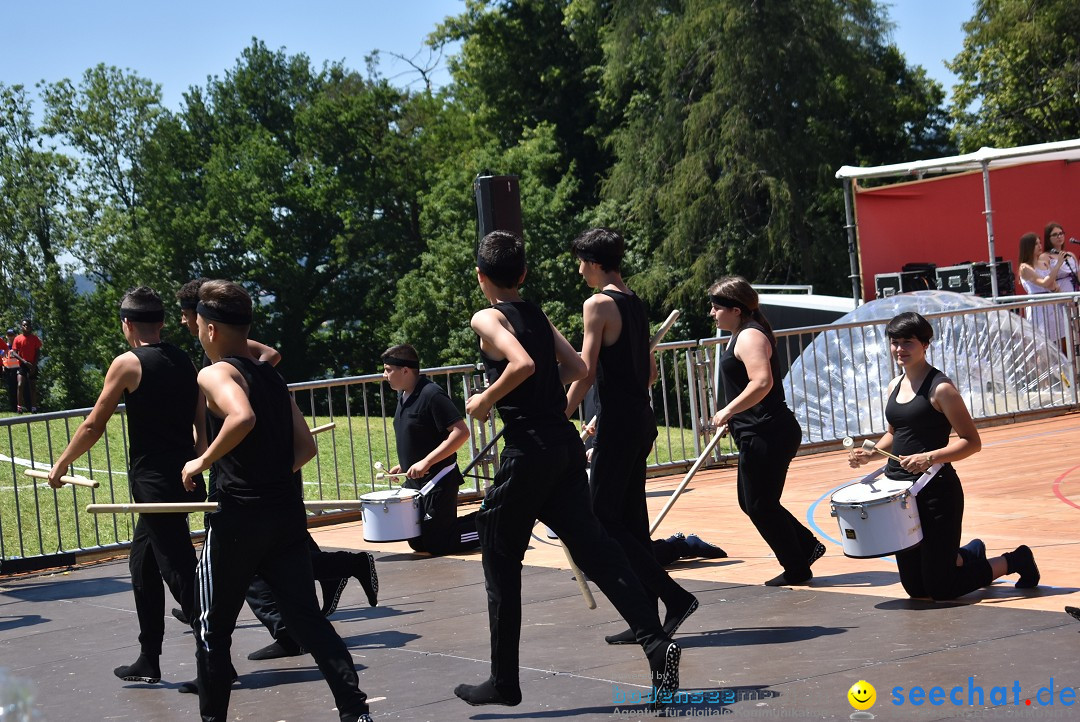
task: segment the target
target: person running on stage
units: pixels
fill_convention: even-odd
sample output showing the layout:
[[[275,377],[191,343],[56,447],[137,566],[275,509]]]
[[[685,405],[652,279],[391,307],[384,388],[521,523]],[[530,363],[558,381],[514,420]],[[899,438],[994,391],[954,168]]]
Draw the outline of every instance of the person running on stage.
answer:
[[[901,582],[910,597],[951,600],[991,584],[996,578],[1008,574],[1020,574],[1015,586],[1024,589],[1037,587],[1041,576],[1029,546],[1023,545],[1008,553],[988,560],[984,543],[977,538],[960,548],[964,503],[963,489],[951,462],[962,460],[981,450],[981,439],[963,399],[950,379],[927,362],[926,352],[933,335],[932,325],[917,312],[904,312],[892,318],[886,327],[891,352],[904,374],[890,381],[885,412],[888,428],[875,447],[900,456],[900,461],[889,459],[885,472],[887,478],[916,481],[935,464],[943,465],[916,497],[924,539],[917,547],[895,554]],[[849,451],[850,467],[855,468],[869,462],[876,454],[860,447]]]
[[[401,473],[404,468],[407,477],[402,487],[419,490],[434,479],[439,481],[422,499],[420,537],[408,540],[409,546],[416,551],[425,551],[433,555],[453,554],[479,547],[474,512],[459,518],[457,514],[457,488],[465,482],[457,468],[456,453],[469,437],[469,430],[460,413],[444,390],[419,373],[420,364],[416,349],[407,343],[389,347],[381,356],[384,380],[399,394],[393,421],[399,463],[389,470],[391,474]]]
[[[505,427],[505,443],[498,471],[475,518],[481,544],[487,594],[492,655],[490,677],[479,685],[457,685],[455,695],[472,705],[496,704],[513,706],[520,703],[519,666],[522,560],[537,518],[558,534],[581,569],[604,592],[635,633],[649,660],[654,702],[662,704],[677,692],[681,648],[664,633],[654,604],[632,570],[623,550],[604,530],[591,509],[586,477],[584,448],[565,414],[566,397],[562,386],[585,375],[585,364],[536,304],[523,300],[517,291],[526,274],[524,242],[511,232],[493,231],[480,240],[477,258],[477,280],[491,307],[477,312],[470,320],[491,385],[468,399],[465,410],[473,418],[486,419],[493,406],[498,409]]]
[[[252,316],[251,298],[238,284],[217,280],[202,284],[197,312],[200,344],[214,364],[199,371],[198,382],[206,397],[214,438],[204,453],[186,463],[181,473],[185,486],[192,485],[199,474],[215,465],[220,510],[211,513],[198,570],[199,602],[194,628],[197,645],[199,707],[203,721],[226,720],[233,676],[229,649],[236,619],[254,574],[258,574],[269,586],[293,637],[313,655],[333,694],[341,721],[369,720],[366,696],[358,687],[357,675],[349,650],[319,608],[314,589],[303,496],[294,474],[317,453],[315,442],[283,379],[273,367],[250,356],[247,339]]]
[[[784,569],[781,574],[765,582],[766,586],[805,585],[812,579],[811,565],[826,552],[825,546],[780,503],[787,471],[801,443],[802,431],[794,415],[787,406],[780,380],[782,376],[771,326],[760,309],[757,293],[745,279],[736,276],[719,279],[708,291],[711,307],[710,314],[717,327],[732,334],[720,359],[720,363],[727,404],[714,415],[713,422],[717,428],[726,425],[739,450],[737,480],[739,506],[755,526]]]
[[[160,296],[148,287],[139,287],[125,294],[120,305],[121,330],[132,350],[117,356],[109,367],[97,401],[49,472],[49,485],[61,488],[60,476],[101,437],[121,398],[125,401],[129,442],[129,481],[132,499],[137,503],[204,501],[206,494],[202,478],[193,474],[185,488],[179,476],[185,462],[204,448],[205,402],[197,386],[195,368],[185,352],[160,340],[165,311]],[[140,655],[133,664],[115,668],[114,675],[126,681],[158,683],[161,676],[159,662],[164,634],[165,599],[163,581],[189,619],[194,610],[196,557],[185,513],[139,514],[131,542],[129,564],[139,626]]]
[[[581,357],[586,366],[586,376],[570,384],[565,412],[568,419],[575,413],[591,386],[596,383],[600,412],[591,460],[590,486],[593,510],[607,532],[620,544],[634,571],[653,599],[659,598],[665,605],[664,632],[670,637],[698,606],[698,600],[669,576],[653,554],[645,492],[646,469],[649,453],[658,434],[649,390],[657,375],[655,359],[649,348],[649,328],[644,302],[624,283],[620,270],[625,243],[618,233],[601,227],[581,233],[571,244],[571,253],[579,260],[579,272],[587,284],[600,292],[583,302],[584,335]],[[631,629],[605,638],[609,644],[634,644],[637,638]]]
[[[336,610],[349,578],[355,575],[360,582],[371,606],[377,606],[378,579],[373,557],[368,552],[322,551],[308,533],[308,545],[311,553],[313,572],[322,589],[324,615],[328,616]],[[255,616],[267,628],[273,639],[272,643],[248,654],[247,658],[254,661],[274,659],[305,654],[304,650],[289,634],[269,587],[260,577],[255,576],[246,596],[248,605]],[[198,278],[183,285],[176,294],[181,310],[181,325],[198,338],[197,309],[199,288],[209,279]],[[249,354],[258,360],[276,367],[282,358],[276,349],[249,338],[247,342]],[[212,501],[216,500],[215,471],[211,468],[208,487],[208,498]],[[178,688],[182,693],[193,693],[197,691],[193,682],[185,682]],[[210,366],[210,359],[203,353],[202,367]],[[188,621],[173,610],[173,614],[184,623]],[[298,471],[297,482],[302,482]]]

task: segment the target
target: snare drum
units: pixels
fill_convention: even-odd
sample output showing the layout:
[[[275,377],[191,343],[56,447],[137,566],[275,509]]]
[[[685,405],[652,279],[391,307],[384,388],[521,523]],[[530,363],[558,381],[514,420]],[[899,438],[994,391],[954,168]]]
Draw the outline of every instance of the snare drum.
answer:
[[[846,485],[831,496],[831,515],[838,519],[844,555],[854,558],[870,558],[886,556],[915,547],[921,542],[923,535],[915,497],[910,493],[914,482],[888,479],[883,476]]]
[[[420,536],[420,502],[421,496],[417,490],[402,488],[397,489],[377,491],[360,496],[364,539],[369,542],[380,542],[403,541]]]

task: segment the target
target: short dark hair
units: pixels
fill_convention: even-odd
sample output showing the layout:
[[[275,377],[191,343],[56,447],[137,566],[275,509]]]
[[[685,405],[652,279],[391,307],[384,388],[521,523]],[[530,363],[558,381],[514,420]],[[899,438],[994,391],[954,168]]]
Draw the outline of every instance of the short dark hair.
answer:
[[[413,346],[409,344],[397,344],[386,349],[381,355],[381,359],[384,364],[394,366],[419,368],[419,357],[417,352]],[[407,362],[403,364],[402,361]]]
[[[163,303],[159,294],[152,289],[146,286],[141,286],[130,289],[123,297],[119,306],[123,309],[129,309],[139,311],[156,311],[163,310]]]
[[[231,281],[217,279],[205,281],[199,289],[199,302],[213,311],[237,318],[251,318],[252,310],[252,303],[250,295],[238,284]],[[250,322],[241,324],[229,323],[221,321],[214,321],[214,323],[224,323],[246,333],[250,326]]]
[[[916,312],[903,312],[892,318],[886,326],[886,335],[891,339],[902,339],[915,338],[927,345],[933,337],[933,329],[930,323],[922,316]]]
[[[477,268],[499,288],[512,289],[517,288],[526,268],[525,247],[522,238],[516,234],[508,231],[499,230],[488,233],[480,240],[477,253]]]
[[[182,285],[175,295],[182,309],[195,309],[199,300],[199,291],[201,287],[208,279],[201,277],[190,281]]]
[[[625,243],[620,234],[608,228],[599,227],[590,229],[582,233],[571,242],[571,252],[576,258],[589,262],[599,263],[605,272],[620,272],[621,263],[625,250]]]

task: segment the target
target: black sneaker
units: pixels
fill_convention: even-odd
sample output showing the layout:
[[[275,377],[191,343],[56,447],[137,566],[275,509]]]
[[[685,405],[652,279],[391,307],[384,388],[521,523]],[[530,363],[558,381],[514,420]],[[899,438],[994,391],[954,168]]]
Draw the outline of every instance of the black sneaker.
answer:
[[[136,662],[130,665],[114,668],[114,675],[125,681],[155,684],[160,681],[160,669],[156,658],[152,659],[141,653]]]
[[[1069,606],[1064,607],[1065,612],[1071,616],[1078,621],[1080,621],[1080,608]]]
[[[286,641],[276,640],[271,644],[266,646],[247,655],[247,659],[256,661],[282,658],[304,654],[303,648],[299,645],[291,640]]]
[[[663,626],[664,633],[669,637],[673,636],[681,625],[690,615],[698,609],[699,603],[694,595],[688,594],[689,598],[688,602],[685,606],[681,608],[668,609]]]
[[[809,554],[808,557],[808,564],[812,565],[819,559],[824,556],[827,550],[824,544],[819,541],[815,540],[815,546]]]
[[[339,604],[342,593],[348,583],[349,577],[333,580],[320,580],[320,584],[322,589],[323,603],[321,610],[324,617],[328,617],[335,612]]]
[[[190,625],[190,620],[183,612],[180,608],[172,608],[171,613],[173,617],[182,623],[186,625]]]
[[[685,542],[688,552],[688,556],[708,559],[725,558],[728,556],[725,550],[702,539],[694,534],[690,534],[685,537]]]
[[[958,553],[965,562],[979,560],[986,561],[986,548],[983,541],[977,538],[972,540],[967,544],[959,548]]]
[[[356,565],[354,568],[354,575],[359,581],[365,592],[369,605],[373,607],[378,605],[378,598],[379,582],[374,557],[369,552],[360,552],[357,556]]]
[[[675,642],[669,641],[659,645],[648,656],[652,681],[653,699],[653,708],[658,708],[672,701],[679,688],[679,664],[681,656],[681,647]]]
[[[1010,567],[1020,575],[1014,586],[1021,589],[1029,589],[1038,587],[1041,576],[1032,552],[1028,546],[1022,545],[1010,554]]]

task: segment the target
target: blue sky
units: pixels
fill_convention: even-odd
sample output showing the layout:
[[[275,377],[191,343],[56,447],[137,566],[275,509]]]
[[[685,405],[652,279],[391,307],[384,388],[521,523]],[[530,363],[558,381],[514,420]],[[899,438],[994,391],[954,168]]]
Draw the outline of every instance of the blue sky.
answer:
[[[375,49],[384,51],[380,71],[400,86],[418,80],[405,63],[390,58],[389,52],[411,57],[422,51],[424,38],[443,17],[461,12],[463,0],[350,0],[309,0],[303,3],[274,0],[190,0],[170,3],[159,0],[27,0],[4,3],[0,34],[0,82],[11,85],[80,77],[84,70],[100,62],[130,69],[162,85],[166,105],[174,109],[180,106],[183,92],[191,85],[204,85],[207,75],[219,75],[235,65],[236,57],[255,35],[273,49],[284,47],[290,53],[304,52],[318,64],[328,60],[343,60],[348,67],[363,69],[365,56]],[[972,13],[972,0],[895,0],[889,3],[889,14],[897,26],[893,38],[910,62],[920,64],[949,91],[954,80],[942,64],[962,49],[962,24]],[[445,82],[447,75],[442,71],[434,80]],[[426,54],[416,60],[425,64]]]

